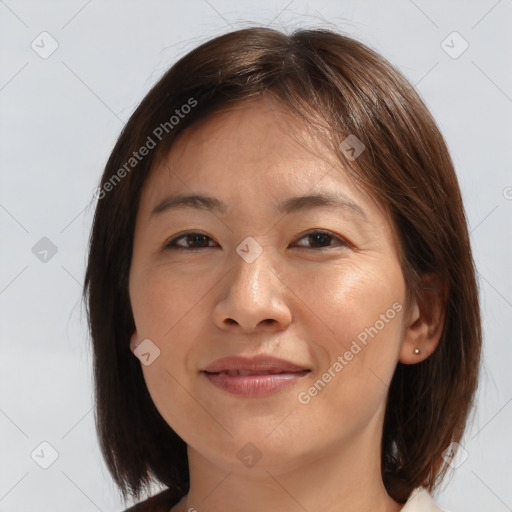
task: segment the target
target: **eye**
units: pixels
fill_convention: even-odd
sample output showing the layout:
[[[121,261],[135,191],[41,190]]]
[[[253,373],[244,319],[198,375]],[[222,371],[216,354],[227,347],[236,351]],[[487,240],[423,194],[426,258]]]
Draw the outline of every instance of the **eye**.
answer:
[[[164,249],[182,249],[190,251],[195,252],[208,247],[208,240],[213,240],[208,236],[198,232],[189,232],[176,237],[165,244]],[[179,243],[182,240],[186,241],[184,245]]]
[[[183,250],[194,252],[213,247],[209,242],[213,242],[210,236],[197,232],[188,232],[172,239],[164,245],[164,249]],[[322,230],[314,230],[303,235],[299,240],[308,240],[313,246],[297,244],[299,246],[316,250],[339,246],[350,246],[346,241],[330,232]],[[333,241],[337,245],[332,245]]]
[[[322,230],[314,230],[316,231],[311,231],[302,236],[299,240],[308,239],[315,246],[311,247],[304,247],[307,248],[311,248],[317,250],[336,246],[330,245],[332,241],[336,242],[338,246],[350,246],[346,241],[330,232]]]

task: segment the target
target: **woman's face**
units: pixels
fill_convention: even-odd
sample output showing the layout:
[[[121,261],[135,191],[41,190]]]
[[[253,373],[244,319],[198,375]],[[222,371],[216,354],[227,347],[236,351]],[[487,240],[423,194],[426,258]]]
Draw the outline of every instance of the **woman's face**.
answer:
[[[130,344],[141,359],[144,377],[154,403],[165,420],[194,451],[214,463],[229,468],[284,469],[348,447],[360,447],[362,438],[379,443],[388,386],[400,356],[402,341],[409,318],[405,318],[405,288],[391,223],[377,204],[361,194],[333,158],[329,164],[326,150],[301,125],[266,97],[238,109],[216,115],[180,134],[166,160],[153,169],[143,189],[136,224],[129,288],[136,328]],[[208,196],[209,200],[190,199],[172,207],[169,199],[181,195]],[[334,199],[329,204],[322,196]]]

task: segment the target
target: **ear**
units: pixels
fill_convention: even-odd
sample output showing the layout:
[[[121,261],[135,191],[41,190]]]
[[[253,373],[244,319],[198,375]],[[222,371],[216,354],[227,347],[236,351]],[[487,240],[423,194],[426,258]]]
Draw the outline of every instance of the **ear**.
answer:
[[[444,325],[446,301],[446,290],[443,282],[434,274],[427,274],[422,277],[422,284],[420,288],[420,298],[414,300],[409,309],[409,316],[400,353],[399,361],[404,364],[416,364],[428,358],[436,349],[440,340]]]
[[[130,349],[132,352],[133,353],[135,349],[140,342],[138,335],[136,330],[135,330],[131,337],[130,342]]]

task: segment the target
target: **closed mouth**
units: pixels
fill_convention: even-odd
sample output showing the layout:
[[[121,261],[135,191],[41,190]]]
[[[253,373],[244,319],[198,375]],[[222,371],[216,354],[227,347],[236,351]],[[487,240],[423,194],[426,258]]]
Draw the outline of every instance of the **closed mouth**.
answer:
[[[293,370],[295,371],[287,370],[274,369],[266,370],[250,370],[235,369],[231,370],[225,370],[214,372],[205,371],[205,373],[210,374],[215,374],[233,376],[253,376],[276,375],[305,374],[309,372],[309,369],[299,370]]]
[[[200,371],[211,374],[223,374],[231,376],[271,375],[275,375],[283,373],[290,374],[308,372],[309,368],[294,362],[268,355],[262,354],[250,357],[242,356],[235,356],[218,359],[205,367]]]

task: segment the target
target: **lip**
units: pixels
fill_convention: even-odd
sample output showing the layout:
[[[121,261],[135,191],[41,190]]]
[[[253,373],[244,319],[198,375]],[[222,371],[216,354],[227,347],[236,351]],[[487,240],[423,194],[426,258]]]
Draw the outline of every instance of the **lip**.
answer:
[[[256,373],[270,371],[277,373],[282,372],[295,372],[310,369],[306,367],[274,356],[261,355],[250,357],[238,356],[222,358],[215,361],[204,368],[203,371],[211,373],[216,373],[224,371],[248,371]]]
[[[242,396],[261,396],[275,393],[297,383],[301,379],[310,372],[310,369],[292,362],[271,356],[260,355],[253,357],[231,357],[219,359],[204,368],[201,372],[212,384],[221,389],[232,394]]]

